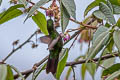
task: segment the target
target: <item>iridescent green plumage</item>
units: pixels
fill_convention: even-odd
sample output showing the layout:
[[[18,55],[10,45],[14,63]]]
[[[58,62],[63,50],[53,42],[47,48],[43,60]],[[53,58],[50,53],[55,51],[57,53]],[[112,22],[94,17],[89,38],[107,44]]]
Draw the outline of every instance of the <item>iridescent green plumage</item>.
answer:
[[[50,20],[47,20],[47,28],[49,33],[49,37],[52,39],[48,46],[51,45],[52,45],[53,42],[51,41],[53,41],[57,38],[60,37],[59,39],[55,44],[52,49],[49,49],[50,55],[49,53],[49,58],[47,64],[46,72],[49,73],[50,71],[53,75],[56,71],[59,57],[59,53],[61,52],[63,44],[62,42],[62,38],[59,36],[59,34],[54,28],[53,20],[52,19],[48,19]]]

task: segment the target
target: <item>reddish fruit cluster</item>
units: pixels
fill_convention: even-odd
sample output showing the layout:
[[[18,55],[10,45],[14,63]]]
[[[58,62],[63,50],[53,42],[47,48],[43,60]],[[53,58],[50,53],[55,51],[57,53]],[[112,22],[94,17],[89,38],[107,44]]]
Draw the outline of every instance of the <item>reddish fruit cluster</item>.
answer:
[[[48,9],[47,11],[46,9],[46,16],[53,17],[53,10],[52,9]]]
[[[59,8],[56,3],[56,0],[53,1],[53,2],[48,9],[47,11],[46,9],[46,16],[53,17],[54,17],[54,21],[55,21],[54,25],[55,27],[59,27],[60,16],[60,12]]]

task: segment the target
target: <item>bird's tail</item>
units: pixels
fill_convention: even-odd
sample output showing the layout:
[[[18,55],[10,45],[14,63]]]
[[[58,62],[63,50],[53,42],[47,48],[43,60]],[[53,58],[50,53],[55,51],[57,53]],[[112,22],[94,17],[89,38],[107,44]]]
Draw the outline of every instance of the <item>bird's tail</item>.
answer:
[[[46,71],[47,73],[52,72],[50,73],[55,74],[57,69],[58,59],[59,57],[51,59],[50,60],[50,56],[49,56],[47,64]]]

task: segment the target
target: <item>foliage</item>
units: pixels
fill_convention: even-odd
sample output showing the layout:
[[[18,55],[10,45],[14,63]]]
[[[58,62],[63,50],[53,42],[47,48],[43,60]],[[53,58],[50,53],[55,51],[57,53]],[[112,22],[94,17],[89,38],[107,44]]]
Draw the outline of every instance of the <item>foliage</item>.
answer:
[[[57,68],[56,74],[54,74],[54,77],[59,80],[63,71],[66,66],[70,66],[66,74],[66,80],[68,80],[70,75],[73,69],[73,71],[73,78],[75,78],[75,74],[73,68],[74,68],[75,65],[80,64],[81,64],[81,69],[80,67],[81,72],[82,80],[85,80],[85,75],[86,71],[88,71],[94,80],[95,74],[98,67],[102,67],[103,69],[102,76],[101,74],[101,79],[106,80],[111,80],[116,79],[116,80],[120,79],[120,64],[115,62],[116,57],[120,56],[119,55],[120,49],[120,18],[115,18],[116,14],[120,16],[120,0],[95,0],[88,5],[84,12],[84,16],[85,18],[84,20],[80,22],[76,20],[76,5],[74,1],[75,0],[40,0],[36,3],[35,3],[30,0],[10,0],[10,2],[14,4],[11,6],[6,10],[0,13],[0,25],[4,24],[4,23],[13,19],[23,14],[27,14],[27,16],[24,21],[25,23],[27,19],[32,18],[33,22],[35,22],[38,27],[40,30],[34,31],[36,32],[32,34],[28,40],[27,40],[17,48],[13,49],[11,53],[2,61],[0,61],[0,80],[14,80],[15,75],[14,77],[13,71],[17,72],[18,76],[23,80],[27,77],[33,72],[32,79],[33,80],[35,80],[46,67],[46,62],[45,62],[48,57],[35,66],[34,67],[28,75],[28,73],[24,74],[20,72],[12,65],[5,63],[6,60],[15,52],[27,43],[32,42],[32,48],[36,48],[38,46],[37,42],[38,38],[36,38],[36,44],[34,41],[30,41],[32,37],[39,34],[40,33],[44,33],[42,34],[47,35],[43,37],[47,39],[44,39],[44,43],[48,43],[49,48],[51,43],[53,47],[59,41],[59,38],[63,38],[63,41],[69,34],[69,39],[66,40],[68,41],[64,41],[63,47],[65,50],[61,52],[63,54],[60,57]],[[84,55],[83,56],[79,56],[72,62],[67,63],[67,59],[69,54],[69,51],[77,39],[80,34],[80,43],[85,42],[89,44],[88,49]],[[46,17],[47,15],[48,17],[49,18],[54,20],[54,28],[51,30],[55,31],[56,27],[60,27],[62,31],[63,32],[59,35],[61,36],[56,37],[56,43],[54,43],[55,41],[51,41],[49,37],[48,25],[52,23],[47,24],[47,19]],[[76,22],[74,23],[81,25],[76,29],[67,29],[69,22],[69,21]],[[73,38],[74,40],[70,47],[66,48],[65,44],[72,40]],[[47,4],[50,3],[50,6],[47,8],[43,7],[44,4]],[[46,12],[46,16],[41,12],[40,8],[44,10]],[[18,40],[13,43],[13,47],[18,44]],[[70,38],[69,32],[73,32],[73,34]],[[3,0],[0,0],[0,7],[2,4]],[[89,12],[92,12],[92,14],[88,15]],[[56,34],[55,33],[52,37],[56,36]],[[106,56],[106,55],[111,55],[107,57]],[[28,5],[31,4],[32,6]],[[98,58],[95,57],[98,56]],[[75,32],[72,31],[77,31]]]
[[[46,35],[48,35],[47,26],[47,22],[45,16],[40,12],[35,12],[37,13],[33,15],[35,16],[32,16],[33,21],[38,25],[39,28],[40,26],[40,30]]]

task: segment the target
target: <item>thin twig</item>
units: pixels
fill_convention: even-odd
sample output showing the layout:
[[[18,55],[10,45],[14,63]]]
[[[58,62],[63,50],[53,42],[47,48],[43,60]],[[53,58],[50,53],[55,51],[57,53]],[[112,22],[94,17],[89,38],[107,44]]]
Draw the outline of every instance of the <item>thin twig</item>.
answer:
[[[90,33],[89,39],[88,48],[88,52],[89,52],[91,44],[91,37],[92,39],[91,34],[91,30],[90,28],[90,32],[89,35]]]
[[[38,32],[36,30],[28,39],[16,48],[11,51],[2,61],[3,62],[4,62],[12,55],[18,50],[22,48],[25,44],[29,43],[30,39]]]
[[[77,28],[75,29],[69,29],[65,32],[72,32],[73,31],[80,30],[82,28]]]
[[[77,21],[71,18],[70,19],[71,21],[81,25],[85,27],[93,29],[97,29],[97,27],[96,26],[92,26],[87,24],[85,24],[82,22]]]
[[[76,80],[75,73],[74,66],[72,66],[73,76],[73,80]]]
[[[77,39],[80,33],[78,33],[71,45],[68,50],[70,50],[73,45]]]
[[[38,39],[38,35],[37,33],[35,37],[36,39],[36,44],[37,46]]]
[[[104,69],[105,69],[107,68],[99,64],[100,67]],[[93,60],[92,61],[93,63],[98,64],[98,63]]]

